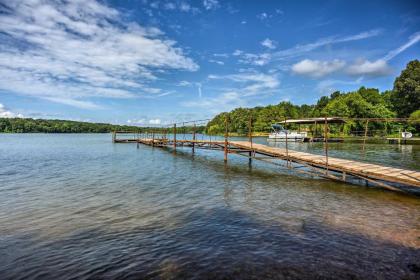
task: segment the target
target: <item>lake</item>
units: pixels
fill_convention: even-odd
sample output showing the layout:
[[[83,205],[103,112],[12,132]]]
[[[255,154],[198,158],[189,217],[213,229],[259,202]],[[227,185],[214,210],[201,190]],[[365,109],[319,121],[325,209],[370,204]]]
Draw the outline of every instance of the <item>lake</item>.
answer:
[[[171,150],[131,144],[112,144],[110,134],[2,134],[0,138],[0,279],[292,279],[420,279],[420,197],[396,193],[376,188],[334,182],[300,175],[278,167],[255,161],[249,166],[247,158],[230,155],[227,166],[223,162],[223,153],[217,151],[199,150],[192,156],[190,148],[179,148],[175,154]],[[416,170],[420,170],[420,146],[369,144],[365,153],[358,144],[330,143],[330,155],[355,159]],[[289,143],[290,148],[322,154],[322,143]],[[265,143],[265,138],[256,138],[256,142]]]

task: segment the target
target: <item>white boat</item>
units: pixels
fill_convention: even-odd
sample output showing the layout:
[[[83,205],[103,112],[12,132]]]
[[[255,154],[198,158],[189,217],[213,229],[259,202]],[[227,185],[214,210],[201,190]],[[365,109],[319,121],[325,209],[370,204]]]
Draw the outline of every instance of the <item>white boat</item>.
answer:
[[[286,130],[282,125],[278,124],[273,124],[272,127],[273,131],[269,135],[268,140],[275,141],[286,141],[287,138],[287,141],[302,142],[307,135],[307,133],[305,132],[298,132]]]

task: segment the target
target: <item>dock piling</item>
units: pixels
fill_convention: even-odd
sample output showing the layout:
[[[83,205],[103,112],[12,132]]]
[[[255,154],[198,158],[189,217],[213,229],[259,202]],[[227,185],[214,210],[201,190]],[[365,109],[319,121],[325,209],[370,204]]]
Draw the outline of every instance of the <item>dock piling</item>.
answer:
[[[226,115],[225,122],[225,127],[224,144],[224,161],[226,164],[228,157],[228,118]]]
[[[173,135],[174,133],[173,138],[173,147],[175,152],[176,148],[176,124],[174,124],[173,131]]]
[[[194,121],[193,130],[193,135],[192,150],[193,155],[195,152],[195,148],[196,132],[196,125]]]
[[[325,117],[324,130],[324,136],[325,154],[325,165],[326,173],[328,176],[328,124],[327,117]]]

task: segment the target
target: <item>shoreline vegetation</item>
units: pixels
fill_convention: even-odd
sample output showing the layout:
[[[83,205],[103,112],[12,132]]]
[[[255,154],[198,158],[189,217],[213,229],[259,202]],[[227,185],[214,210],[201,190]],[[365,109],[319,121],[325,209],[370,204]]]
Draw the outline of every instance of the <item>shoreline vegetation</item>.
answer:
[[[372,122],[368,124],[369,137],[375,138],[398,137],[400,131],[410,131],[415,136],[420,136],[420,60],[412,60],[395,80],[393,89],[382,92],[374,88],[361,87],[356,91],[344,93],[336,90],[329,96],[322,96],[314,105],[295,105],[290,102],[283,101],[276,105],[261,106],[252,108],[238,108],[231,111],[218,114],[204,126],[196,126],[195,132],[213,135],[223,135],[225,131],[225,120],[229,119],[229,136],[246,136],[249,132],[249,123],[252,122],[252,136],[267,136],[271,129],[271,124],[288,119],[323,117],[340,117],[348,119],[357,118],[408,118],[408,122]],[[171,127],[145,127],[61,120],[22,118],[0,118],[0,133],[108,133],[114,131],[123,131],[140,133],[153,130],[157,132],[171,133]],[[332,125],[329,132],[331,136],[348,137],[362,136],[366,128],[365,121],[351,120],[342,125]],[[193,126],[178,127],[178,133],[192,133]],[[308,125],[302,129],[310,132],[314,131],[313,125]],[[296,129],[297,125],[287,125],[287,129]]]

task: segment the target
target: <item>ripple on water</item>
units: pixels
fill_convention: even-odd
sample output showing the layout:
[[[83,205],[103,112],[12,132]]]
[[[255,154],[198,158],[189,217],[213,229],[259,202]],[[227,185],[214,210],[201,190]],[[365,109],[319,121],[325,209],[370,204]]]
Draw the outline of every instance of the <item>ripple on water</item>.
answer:
[[[420,200],[416,197],[405,196],[376,189],[348,185],[298,176],[258,162],[249,167],[246,159],[230,156],[228,166],[223,165],[223,154],[210,151],[198,151],[193,158],[189,149],[180,149],[175,156],[170,150],[110,144],[110,135],[1,135],[0,140],[0,255],[0,279],[48,278],[73,279],[93,278],[126,279],[152,278],[241,279],[311,279],[315,278],[356,279],[414,279],[420,277]],[[378,156],[391,149],[383,158],[391,164],[395,162],[418,168],[420,149],[413,146],[409,151],[387,146],[371,146],[373,152],[366,155],[374,161],[381,160]],[[346,155],[358,153],[353,145],[332,145],[332,153]],[[299,148],[321,153],[320,145],[307,145]]]

